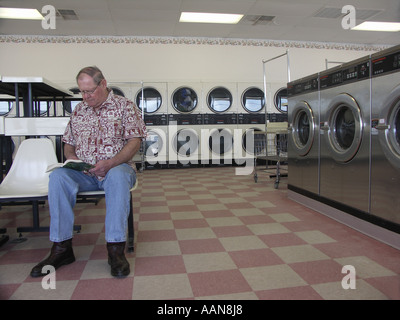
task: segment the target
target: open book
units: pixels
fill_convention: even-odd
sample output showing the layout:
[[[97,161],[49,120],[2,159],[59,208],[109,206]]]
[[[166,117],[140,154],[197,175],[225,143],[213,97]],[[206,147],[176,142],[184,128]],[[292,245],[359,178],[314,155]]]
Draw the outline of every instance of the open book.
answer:
[[[64,167],[62,168],[67,168],[79,171],[86,171],[94,167],[95,166],[84,162],[80,160],[67,160],[63,163],[58,163],[50,165],[47,167],[46,172],[49,172],[55,170],[53,169]]]

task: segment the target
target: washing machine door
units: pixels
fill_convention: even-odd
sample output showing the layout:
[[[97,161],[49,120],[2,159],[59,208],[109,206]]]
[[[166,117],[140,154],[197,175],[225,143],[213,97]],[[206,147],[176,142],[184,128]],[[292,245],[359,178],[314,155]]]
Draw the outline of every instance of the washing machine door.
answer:
[[[194,154],[197,150],[199,146],[199,139],[197,133],[192,129],[188,128],[186,129],[180,129],[176,134],[173,139],[173,144],[174,148],[178,155],[182,157],[188,157]]]
[[[400,170],[400,86],[398,86],[390,93],[388,98],[383,103],[378,125],[375,127],[378,129],[379,141],[383,151],[386,157],[389,161],[396,169]]]
[[[212,153],[221,156],[228,153],[231,153],[233,149],[233,136],[229,129],[214,129],[210,132],[209,143],[209,148]]]
[[[146,87],[142,90],[138,91],[136,95],[136,104],[141,111],[144,107],[144,112],[147,114],[151,114],[157,112],[160,108],[162,104],[162,97],[160,93],[157,89],[150,87]]]
[[[294,151],[300,156],[306,156],[310,151],[314,141],[315,129],[315,121],[314,114],[312,109],[308,103],[304,101],[300,101],[293,107],[293,114],[291,126],[291,138]]]
[[[232,94],[231,93],[227,88],[223,87],[218,87],[214,88],[208,93],[207,98],[207,104],[210,109],[211,110],[215,113],[221,113],[226,111],[232,106],[233,98]]]
[[[349,94],[344,93],[335,97],[331,102],[328,107],[329,116],[327,125],[329,129],[327,135],[329,143],[328,143],[331,155],[335,161],[344,163],[350,161],[357,153],[360,147],[363,133],[363,125],[361,111],[357,101]]]
[[[153,158],[158,157],[159,153],[162,149],[163,147],[163,143],[162,139],[158,133],[151,130],[149,130],[148,134],[145,141],[145,153],[146,157],[151,158]]]
[[[192,89],[188,87],[180,87],[175,90],[172,95],[172,103],[173,107],[177,112],[182,113],[189,113],[193,111],[197,106],[198,100],[197,93]]]

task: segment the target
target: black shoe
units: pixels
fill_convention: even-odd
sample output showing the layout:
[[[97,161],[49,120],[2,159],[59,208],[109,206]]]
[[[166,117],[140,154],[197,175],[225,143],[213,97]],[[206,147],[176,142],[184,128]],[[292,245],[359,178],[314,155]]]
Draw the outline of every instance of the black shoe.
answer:
[[[75,257],[72,248],[72,239],[61,242],[54,242],[50,253],[49,257],[44,260],[35,266],[31,271],[30,275],[33,277],[39,277],[44,276],[48,273],[43,273],[42,270],[44,266],[49,265],[54,267],[54,269],[58,269],[60,267],[71,263],[75,261]]]
[[[108,262],[111,267],[111,275],[118,278],[128,276],[130,272],[130,266],[125,256],[124,252],[125,246],[125,242],[118,243],[107,243],[108,258]]]

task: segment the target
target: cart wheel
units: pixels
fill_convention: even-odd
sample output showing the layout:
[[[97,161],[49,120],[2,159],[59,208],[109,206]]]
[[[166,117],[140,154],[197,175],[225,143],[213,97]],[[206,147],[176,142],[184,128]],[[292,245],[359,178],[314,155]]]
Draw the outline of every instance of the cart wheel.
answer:
[[[275,182],[274,187],[276,189],[278,189],[279,185],[279,182]]]
[[[258,177],[256,173],[254,176],[254,180],[257,184],[258,181]]]

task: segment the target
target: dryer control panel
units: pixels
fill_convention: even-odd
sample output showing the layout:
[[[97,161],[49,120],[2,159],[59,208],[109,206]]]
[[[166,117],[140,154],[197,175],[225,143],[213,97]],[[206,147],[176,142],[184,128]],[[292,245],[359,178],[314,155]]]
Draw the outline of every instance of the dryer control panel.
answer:
[[[337,71],[332,71],[332,73],[327,73],[321,74],[320,79],[320,89],[322,90],[331,87],[335,86],[363,80],[370,78],[370,59],[364,61],[353,64],[346,64],[342,66],[334,69]]]
[[[204,124],[210,125],[213,124],[237,124],[237,114],[204,114]]]
[[[169,124],[184,125],[199,125],[203,124],[203,115],[201,114],[169,114],[168,121]]]
[[[381,56],[383,57],[372,58],[372,76],[378,76],[389,73],[394,72],[399,69],[400,69],[400,48],[398,48],[398,51],[387,55]]]
[[[298,80],[290,83],[288,83],[287,89],[288,97],[292,97],[301,94],[315,91],[319,89],[319,83],[318,74],[317,74],[310,77],[301,79]]]
[[[238,124],[265,124],[265,114],[238,114]]]

